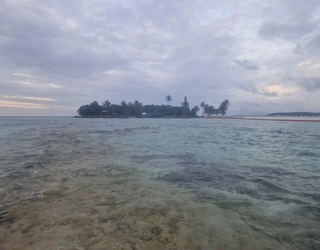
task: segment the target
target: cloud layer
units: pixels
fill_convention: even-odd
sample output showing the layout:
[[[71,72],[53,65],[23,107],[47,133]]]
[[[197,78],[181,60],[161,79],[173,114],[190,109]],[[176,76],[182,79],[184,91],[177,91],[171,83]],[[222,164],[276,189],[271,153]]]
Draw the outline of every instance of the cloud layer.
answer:
[[[231,102],[230,114],[262,114],[281,111],[319,111],[320,77],[320,2],[316,0],[306,0],[262,1],[254,0],[238,1],[234,0],[220,1],[198,0],[175,1],[137,0],[133,1],[77,0],[62,1],[18,0],[4,0],[0,7],[0,115],[75,115],[78,107],[96,100],[101,103],[106,100],[116,103],[138,100],[145,104],[165,104],[164,97],[169,94],[173,97],[172,105],[179,105],[187,94],[190,106],[199,105],[202,101],[217,106],[222,100],[227,99]]]

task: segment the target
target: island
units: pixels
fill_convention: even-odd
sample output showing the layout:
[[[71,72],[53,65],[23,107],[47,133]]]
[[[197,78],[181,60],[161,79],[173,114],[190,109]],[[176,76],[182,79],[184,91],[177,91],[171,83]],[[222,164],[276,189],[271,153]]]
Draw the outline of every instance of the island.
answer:
[[[224,100],[217,109],[213,106],[202,102],[199,106],[197,105],[192,108],[191,109],[186,96],[180,106],[172,106],[168,104],[172,101],[172,96],[168,95],[163,99],[168,103],[159,105],[150,104],[144,105],[140,102],[136,100],[133,102],[129,102],[123,101],[119,104],[113,104],[108,100],[104,101],[101,106],[97,101],[95,101],[89,104],[83,105],[77,110],[79,117],[84,118],[128,118],[132,117],[139,118],[200,118],[206,116],[225,116],[230,105],[230,101]],[[202,117],[197,114],[200,110],[200,107],[202,110]]]

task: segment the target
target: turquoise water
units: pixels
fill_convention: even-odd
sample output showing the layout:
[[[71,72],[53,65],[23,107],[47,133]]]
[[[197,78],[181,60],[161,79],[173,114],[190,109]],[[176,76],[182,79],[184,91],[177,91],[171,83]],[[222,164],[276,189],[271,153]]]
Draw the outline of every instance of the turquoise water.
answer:
[[[0,123],[0,240],[3,249],[222,249],[320,249],[320,183],[320,123],[207,119],[96,119],[9,117],[1,117]]]

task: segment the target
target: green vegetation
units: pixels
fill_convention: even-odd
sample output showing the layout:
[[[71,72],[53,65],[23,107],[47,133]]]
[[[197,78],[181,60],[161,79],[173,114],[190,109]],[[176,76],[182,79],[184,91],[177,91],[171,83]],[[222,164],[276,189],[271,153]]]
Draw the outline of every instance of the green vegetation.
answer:
[[[203,101],[200,105],[203,111],[202,110],[203,115],[211,116],[214,115],[221,115],[223,116],[227,114],[227,111],[230,105],[230,102],[228,100],[224,100],[220,105],[219,108],[216,109],[214,106],[206,104]]]
[[[180,104],[182,106],[172,106],[168,104],[172,99],[171,95],[167,95],[164,100],[167,101],[167,105],[161,104],[163,105],[144,105],[140,102],[136,100],[133,102],[128,102],[123,101],[119,104],[113,104],[108,100],[104,101],[101,106],[97,101],[92,102],[91,104],[83,105],[77,110],[78,114],[82,117],[141,117],[142,113],[150,114],[156,110],[158,112],[165,115],[167,117],[198,117],[197,112],[201,109],[197,106],[194,106],[191,110],[189,104],[186,100]],[[199,105],[203,110],[203,115],[211,116],[212,115],[226,115],[228,107],[230,106],[230,102],[228,100],[224,100],[220,105],[218,109],[217,109],[203,102]]]

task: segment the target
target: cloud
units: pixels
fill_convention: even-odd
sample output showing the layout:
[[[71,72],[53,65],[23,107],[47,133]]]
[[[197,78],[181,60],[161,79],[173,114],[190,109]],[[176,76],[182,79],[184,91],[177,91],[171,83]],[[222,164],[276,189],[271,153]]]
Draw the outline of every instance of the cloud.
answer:
[[[291,23],[281,24],[268,22],[268,23],[263,24],[259,32],[260,36],[266,39],[282,38],[288,40],[294,40],[298,39],[307,34],[313,31],[314,28],[316,27],[315,24],[309,23]]]
[[[307,52],[317,52],[319,49],[319,28],[320,30],[319,16],[320,2],[316,0],[298,1],[300,0],[285,0],[278,3],[277,8],[271,9],[274,11],[265,22],[263,22],[259,30],[259,36],[264,39],[271,41],[275,41],[279,42],[281,39],[289,45],[294,46],[292,52],[296,54],[303,54]],[[270,10],[267,6],[266,10]]]
[[[51,83],[49,84],[46,85],[52,88],[62,88],[62,86],[56,84]]]
[[[298,54],[303,54],[304,53],[304,49],[303,49],[301,44],[298,44],[294,47],[293,52],[293,53]]]
[[[284,81],[294,81],[298,80],[298,78],[290,76],[283,76],[282,79]]]
[[[319,53],[320,51],[320,34],[317,35],[310,40],[305,46],[310,52],[314,52]]]
[[[244,68],[248,70],[254,70],[254,71],[259,69],[259,67],[253,62],[251,62],[247,60],[234,60],[234,62],[235,62],[237,66]]]
[[[28,97],[12,96],[4,96],[4,98],[11,99],[25,99],[30,100],[45,101],[55,101],[55,99],[49,98],[33,97]]]
[[[8,101],[0,100],[0,107],[14,108],[25,109],[45,109],[46,107],[42,105],[38,104],[22,102]]]
[[[310,77],[308,78],[304,77],[299,80],[299,82],[300,86],[306,90],[306,91],[311,92],[317,91],[320,90],[320,77]]]
[[[244,90],[252,93],[261,95],[267,97],[278,97],[280,96],[277,92],[273,91],[269,91],[263,87],[261,86],[254,86],[256,85],[247,86],[243,85],[243,86],[239,87]]]
[[[63,114],[69,115],[81,105],[97,100],[101,102],[107,99],[114,103],[138,100],[146,104],[151,103],[162,104],[165,95],[170,94],[173,98],[172,105],[179,105],[186,93],[191,106],[198,105],[203,101],[228,99],[233,103],[237,103],[237,113],[263,112],[271,107],[269,100],[278,101],[277,105],[286,105],[291,99],[302,100],[308,95],[310,100],[320,104],[315,94],[306,90],[317,86],[312,79],[320,76],[317,66],[320,60],[319,53],[319,0],[250,1],[211,1],[207,0],[193,1],[142,1],[68,0],[45,1],[35,0],[7,0],[2,3],[0,10],[0,99],[4,106],[4,101],[23,102],[57,109]],[[251,110],[243,103],[245,99],[262,105]],[[33,114],[30,108],[25,112],[22,107],[17,113]],[[302,66],[298,64],[312,60],[313,64]],[[301,93],[291,90],[299,84]],[[304,84],[300,83],[301,79],[308,79]],[[69,108],[59,110],[58,106]],[[2,96],[21,98],[10,99]],[[275,84],[280,88],[271,88]],[[290,99],[285,93],[291,93]]]
[[[311,35],[301,43],[298,44],[294,47],[293,52],[297,54],[310,53],[319,53],[320,49],[320,34],[318,33]],[[320,28],[320,27],[318,28],[319,30]]]

